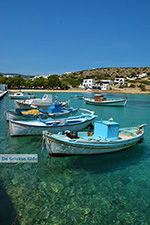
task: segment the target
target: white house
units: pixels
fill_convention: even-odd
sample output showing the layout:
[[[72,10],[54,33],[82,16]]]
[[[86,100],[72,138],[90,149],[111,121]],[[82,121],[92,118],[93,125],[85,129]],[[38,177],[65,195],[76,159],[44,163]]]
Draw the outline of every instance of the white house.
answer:
[[[84,79],[82,85],[80,85],[80,87],[87,88],[92,88],[95,84],[95,80],[93,79]]]
[[[73,72],[66,72],[63,74],[71,74]]]
[[[93,86],[93,89],[100,89],[101,86],[100,82],[95,82]]]
[[[143,73],[139,75],[138,74],[138,78],[143,78],[147,76],[147,73]]]
[[[108,90],[109,88],[109,84],[105,84],[105,83],[101,85],[101,90]]]
[[[112,85],[113,85],[113,81],[111,80],[101,80],[101,85],[105,84]]]
[[[9,78],[10,77],[14,77],[14,75],[12,74],[5,74],[2,76]]]
[[[136,77],[130,77],[132,78],[127,77],[128,80],[135,80],[139,78],[143,78],[148,76],[147,73],[143,73],[139,75],[134,76]]]
[[[84,88],[91,88],[104,90],[108,90],[110,85],[113,85],[113,81],[111,80],[102,80],[99,82],[95,82],[95,80],[93,79],[84,79],[83,82],[79,87]]]
[[[125,81],[125,78],[115,78],[114,83],[114,85],[124,85]]]
[[[51,75],[37,75],[33,77],[32,80],[35,80],[36,78],[40,78],[40,77],[48,79],[47,78]]]
[[[127,80],[135,80],[139,77],[130,77],[132,78],[128,77],[127,76]]]

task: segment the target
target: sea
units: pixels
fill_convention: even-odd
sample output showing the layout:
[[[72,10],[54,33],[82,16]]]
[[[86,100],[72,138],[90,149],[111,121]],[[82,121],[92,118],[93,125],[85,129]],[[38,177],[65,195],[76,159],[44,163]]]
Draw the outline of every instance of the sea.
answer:
[[[140,125],[146,123],[144,142],[137,145],[126,150],[114,153],[94,156],[86,156],[64,157],[59,158],[48,156],[47,152],[43,144],[42,136],[10,137],[9,132],[9,126],[6,120],[5,114],[6,110],[15,108],[14,100],[10,99],[8,93],[0,102],[0,154],[38,154],[38,163],[0,163],[0,225],[150,225],[150,95],[114,94],[106,94],[107,97],[116,98],[128,97],[128,101],[126,107],[95,106],[86,104],[82,99],[72,99],[73,96],[80,95],[91,98],[95,95],[92,93],[52,93],[53,98],[57,95],[60,101],[69,101],[70,106],[88,109],[95,112],[98,116],[95,120],[106,120],[110,118],[119,123],[120,127],[124,127]],[[42,97],[44,93],[36,93],[36,97]]]

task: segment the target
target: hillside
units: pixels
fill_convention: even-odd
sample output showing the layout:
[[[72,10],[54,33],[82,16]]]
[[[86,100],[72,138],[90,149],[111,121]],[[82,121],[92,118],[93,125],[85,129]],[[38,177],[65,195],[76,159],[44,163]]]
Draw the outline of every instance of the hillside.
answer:
[[[101,79],[114,79],[116,77],[126,77],[138,75],[144,73],[150,74],[150,67],[112,67],[110,68],[97,68],[89,70],[85,70],[76,72],[68,73],[69,74],[64,74],[61,76],[65,78],[70,77],[79,79],[90,78],[94,78],[98,80]]]

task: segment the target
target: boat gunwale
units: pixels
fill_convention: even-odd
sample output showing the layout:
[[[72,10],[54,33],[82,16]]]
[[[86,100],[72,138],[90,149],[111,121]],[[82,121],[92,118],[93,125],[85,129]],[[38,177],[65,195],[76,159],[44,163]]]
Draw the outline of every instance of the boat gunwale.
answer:
[[[61,141],[48,137],[47,138],[48,140],[56,143],[63,144],[67,146],[82,148],[87,149],[113,149],[117,148],[126,147],[126,148],[130,147],[134,145],[134,143],[136,143],[140,140],[136,140],[131,143],[127,143],[122,145],[116,146],[110,146],[104,147],[106,146],[97,147],[90,145],[92,146],[86,145],[88,146],[78,145],[74,143],[65,142]],[[141,134],[141,138],[142,140],[142,136]],[[138,139],[140,137],[139,135]],[[116,151],[118,151],[117,149]],[[81,153],[80,155],[82,155]]]
[[[41,111],[41,114],[25,114],[21,112],[19,113],[21,114],[16,114],[18,113],[14,110],[6,110],[6,113],[9,113],[16,116],[21,116],[26,118],[30,117],[37,118],[35,117],[39,117],[43,116],[42,117],[46,116],[47,117],[53,116],[57,116],[61,115],[59,116],[63,115],[62,116],[70,113],[74,113],[74,112],[78,111],[78,108],[73,108],[75,109],[68,111],[70,110],[67,110],[63,112],[57,113],[42,113]],[[24,110],[23,108],[22,111],[26,111],[26,109]]]
[[[51,127],[53,127],[52,126],[46,125],[46,124],[42,126],[43,125],[33,125],[20,123],[20,121],[9,120],[11,121],[8,121],[12,124],[15,124],[21,126],[30,127],[43,128],[48,127],[46,128]],[[90,119],[86,119],[88,120],[81,121],[77,124],[69,124],[63,125],[65,124],[59,124],[55,126],[53,126],[54,127],[58,128],[59,127],[63,127],[61,126],[65,127],[83,124],[87,122],[89,122],[95,119],[97,117],[92,115],[92,118]],[[63,120],[62,118],[61,120]],[[23,120],[22,122],[24,122]],[[33,122],[35,122],[34,120]],[[42,122],[41,120],[40,122]]]

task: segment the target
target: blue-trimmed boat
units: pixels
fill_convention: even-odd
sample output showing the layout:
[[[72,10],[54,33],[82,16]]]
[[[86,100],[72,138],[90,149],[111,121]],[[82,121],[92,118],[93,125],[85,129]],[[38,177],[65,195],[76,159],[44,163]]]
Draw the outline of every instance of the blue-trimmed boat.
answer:
[[[20,92],[17,92],[13,94],[9,94],[9,97],[12,99],[29,99],[36,98],[36,96],[35,95],[30,93],[31,92],[24,92],[18,91]]]
[[[62,104],[57,102],[53,102],[49,107],[48,110],[38,109],[29,109],[31,110],[22,109],[8,110],[6,112],[6,117],[7,121],[14,120],[30,120],[40,118],[46,119],[50,117],[52,118],[56,118],[64,116],[67,116],[68,114],[72,114],[76,112],[77,112],[78,108],[69,107],[65,106],[62,106]]]
[[[97,116],[93,114],[83,114],[79,116],[70,117],[61,119],[53,120],[55,119],[50,119],[44,120],[40,119],[31,121],[15,121],[13,120],[9,121],[9,125],[10,135],[12,136],[16,136],[35,135],[42,135],[42,132],[45,130],[52,133],[57,133],[61,131],[62,132],[66,130],[71,130],[69,131],[74,132],[85,129],[87,127],[92,124],[93,121]]]
[[[86,155],[94,155],[98,154],[114,152],[125,149],[129,148],[138,143],[143,139],[144,135],[144,128],[145,124],[141,125],[141,126],[125,128],[119,129],[119,124],[115,122],[109,120],[107,121],[99,121],[95,122],[94,127],[94,132],[83,132],[73,133],[68,131],[64,132],[60,132],[57,134],[51,134],[47,132],[43,132],[43,138],[45,142],[48,153],[53,156],[63,156]]]

